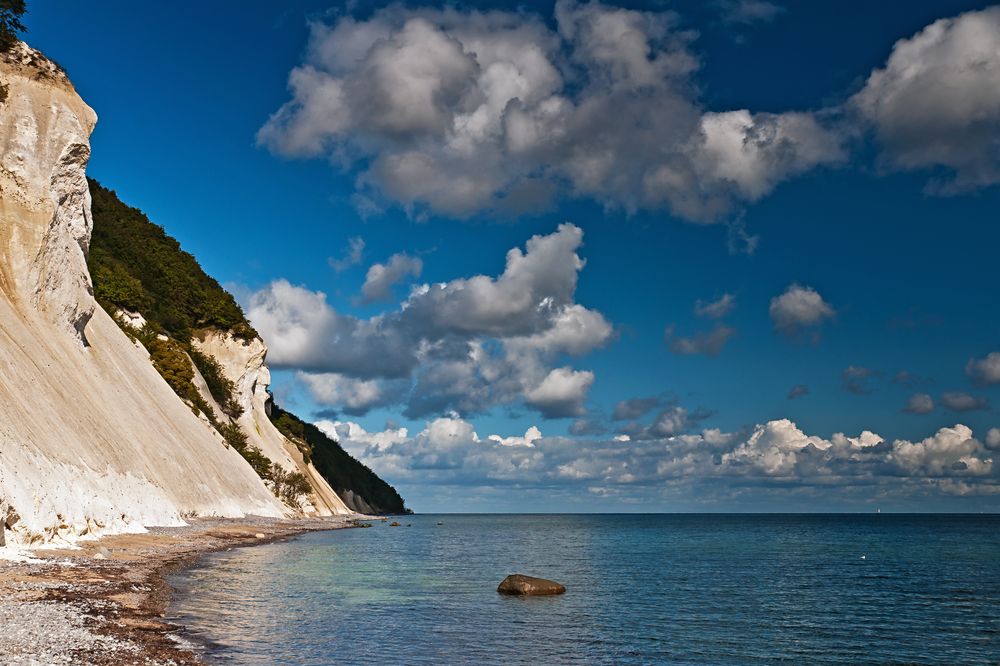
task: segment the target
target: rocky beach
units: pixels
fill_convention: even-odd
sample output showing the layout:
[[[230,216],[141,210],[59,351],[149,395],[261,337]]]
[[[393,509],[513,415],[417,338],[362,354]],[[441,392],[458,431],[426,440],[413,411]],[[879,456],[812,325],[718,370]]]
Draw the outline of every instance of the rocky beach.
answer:
[[[151,528],[147,533],[116,535],[63,547],[28,550],[0,549],[0,659],[6,664],[198,664],[202,662],[177,634],[181,628],[163,620],[172,593],[164,576],[194,563],[204,554],[272,542],[311,531],[341,529],[355,526],[355,518],[333,517],[323,519],[291,520],[264,518],[191,520],[188,527]]]

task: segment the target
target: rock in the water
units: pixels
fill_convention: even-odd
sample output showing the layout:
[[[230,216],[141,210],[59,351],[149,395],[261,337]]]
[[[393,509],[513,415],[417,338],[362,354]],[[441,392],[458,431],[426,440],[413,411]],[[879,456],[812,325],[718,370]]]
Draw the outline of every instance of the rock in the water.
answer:
[[[566,589],[562,584],[550,580],[519,574],[514,574],[506,577],[497,588],[497,593],[508,595],[522,595],[526,596],[543,595],[555,595],[565,593]]]
[[[398,522],[395,522],[395,521],[389,524],[390,527],[397,527],[402,525]]]

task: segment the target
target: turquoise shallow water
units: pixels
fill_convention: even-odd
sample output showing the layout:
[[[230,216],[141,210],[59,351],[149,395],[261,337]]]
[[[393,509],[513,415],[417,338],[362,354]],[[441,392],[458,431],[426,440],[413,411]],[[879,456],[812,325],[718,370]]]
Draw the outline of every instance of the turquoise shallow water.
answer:
[[[882,515],[423,515],[402,518],[398,529],[377,522],[373,528],[309,534],[295,540],[212,555],[197,568],[172,577],[178,592],[171,619],[186,625],[210,661],[227,664],[912,664],[1000,664],[1000,516],[914,516]],[[505,575],[516,571],[563,581],[569,590],[561,597],[523,599],[501,597],[494,590]]]

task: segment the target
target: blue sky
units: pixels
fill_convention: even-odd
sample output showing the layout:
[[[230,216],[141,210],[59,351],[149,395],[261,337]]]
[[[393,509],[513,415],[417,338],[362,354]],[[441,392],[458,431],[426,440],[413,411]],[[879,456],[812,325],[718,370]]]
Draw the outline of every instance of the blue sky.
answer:
[[[744,0],[712,3],[539,4],[469,3],[445,8],[356,2],[347,10],[324,3],[216,3],[196,9],[122,2],[31,4],[26,39],[66,68],[81,95],[100,115],[89,173],[174,234],[208,271],[236,291],[271,348],[275,393],[283,404],[335,431],[349,449],[398,486],[415,510],[595,510],[870,509],[996,509],[1000,415],[1000,281],[996,273],[1000,202],[1000,11],[973,2],[913,2],[901,7],[819,2],[778,4]],[[500,444],[487,436],[522,436],[534,426],[544,437]],[[837,443],[867,430],[886,443]],[[502,280],[513,247],[525,256]]]

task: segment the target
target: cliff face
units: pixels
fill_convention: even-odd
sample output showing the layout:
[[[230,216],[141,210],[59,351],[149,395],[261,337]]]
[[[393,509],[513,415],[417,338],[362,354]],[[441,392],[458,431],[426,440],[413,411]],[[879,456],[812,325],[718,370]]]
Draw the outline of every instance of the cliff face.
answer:
[[[393,488],[311,425],[269,403],[270,372],[265,364],[267,349],[231,294],[202,269],[196,258],[142,212],[120,200],[115,192],[91,180],[93,230],[88,261],[98,303],[115,317],[127,334],[147,343],[156,364],[179,396],[194,408],[251,462],[252,466],[281,497],[308,515],[342,514],[349,510],[361,512],[405,512],[405,503]],[[295,486],[295,498],[283,491]]]
[[[268,388],[270,384],[270,372],[264,362],[267,349],[260,337],[242,341],[229,333],[211,330],[195,337],[192,342],[202,352],[216,359],[222,367],[227,377],[235,386],[237,399],[244,413],[237,422],[252,444],[260,449],[265,456],[285,470],[305,474],[313,490],[309,498],[301,500],[301,508],[306,514],[323,516],[351,514],[352,511],[311,464],[306,462],[298,448],[278,431],[267,416]]]
[[[54,65],[20,43],[6,55],[2,68],[9,96],[0,109],[0,183],[4,221],[0,234],[0,285],[8,295],[46,314],[49,321],[80,339],[94,309],[89,273],[82,270],[92,227],[89,192],[86,186],[85,169],[90,154],[89,137],[96,123],[96,114],[78,97],[66,77]]]
[[[314,424],[306,422],[271,402],[269,416],[278,430],[297,445],[309,451],[312,465],[334,490],[347,507],[356,512],[367,514],[394,513],[399,514],[408,512],[403,499],[393,487],[343,449],[338,442],[330,438]]]
[[[8,506],[0,517],[8,542],[23,543],[78,536],[92,532],[138,530],[144,525],[179,524],[187,515],[283,515],[288,512],[235,450],[224,447],[214,430],[181,402],[150,364],[146,350],[131,342],[95,302],[86,260],[92,224],[85,169],[89,154],[89,137],[97,118],[55,66],[22,44],[0,61],[0,77],[8,87],[8,98],[0,107],[0,505]]]

